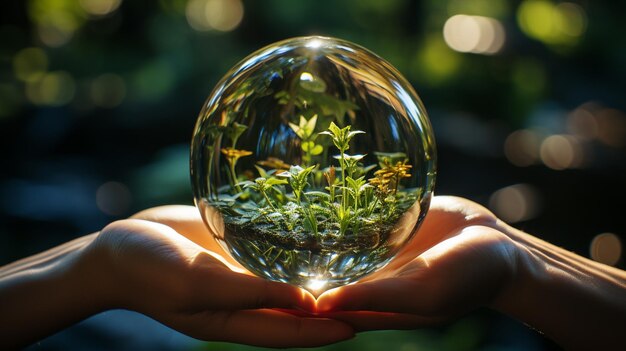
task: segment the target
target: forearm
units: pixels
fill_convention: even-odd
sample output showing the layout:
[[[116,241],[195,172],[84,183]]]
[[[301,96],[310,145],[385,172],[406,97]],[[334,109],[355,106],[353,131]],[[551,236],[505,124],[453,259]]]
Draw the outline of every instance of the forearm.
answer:
[[[519,251],[516,277],[495,304],[495,308],[523,321],[551,338],[568,350],[613,349],[626,347],[626,274],[622,271],[587,259],[514,229],[507,228],[507,232],[518,245]]]
[[[24,346],[81,320],[102,310],[104,306],[98,296],[95,284],[98,278],[93,270],[93,265],[89,262],[92,258],[85,255],[86,246],[93,240],[94,234],[78,239],[37,255],[0,268],[0,349],[10,349]]]

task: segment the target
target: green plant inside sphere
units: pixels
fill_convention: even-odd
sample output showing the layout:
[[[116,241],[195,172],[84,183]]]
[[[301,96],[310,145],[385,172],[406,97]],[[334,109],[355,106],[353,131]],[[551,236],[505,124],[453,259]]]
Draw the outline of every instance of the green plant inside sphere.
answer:
[[[218,83],[202,109],[195,128],[191,150],[191,175],[196,203],[210,231],[226,250],[247,269],[259,276],[300,286],[317,295],[328,289],[353,282],[385,265],[414,234],[428,209],[436,175],[436,150],[431,126],[422,103],[408,82],[386,61],[364,48],[343,40],[316,36],[288,39],[260,49],[239,63]]]

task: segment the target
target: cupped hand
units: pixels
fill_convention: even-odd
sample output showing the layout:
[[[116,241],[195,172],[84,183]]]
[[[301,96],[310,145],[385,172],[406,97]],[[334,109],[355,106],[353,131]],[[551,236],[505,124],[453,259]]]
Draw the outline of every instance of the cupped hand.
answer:
[[[353,336],[353,329],[343,322],[324,318],[308,318],[282,312],[276,309],[312,309],[315,302],[311,295],[294,286],[270,281],[253,276],[226,255],[208,232],[195,208],[184,206],[167,206],[144,211],[127,220],[115,222],[105,227],[87,249],[91,264],[98,265],[98,272],[105,272],[101,276],[93,277],[92,283],[102,296],[106,297],[106,308],[124,308],[140,312],[190,336],[205,340],[218,340],[273,347],[316,346],[343,340]]]
[[[474,309],[495,303],[501,292],[505,290],[515,274],[517,255],[516,243],[506,235],[506,225],[483,207],[465,199],[453,197],[434,197],[429,211],[421,227],[409,244],[401,250],[394,260],[383,269],[357,283],[326,292],[318,298],[317,309],[319,315],[339,319],[351,324],[356,330],[389,329],[410,329],[424,326],[437,325],[456,318]]]

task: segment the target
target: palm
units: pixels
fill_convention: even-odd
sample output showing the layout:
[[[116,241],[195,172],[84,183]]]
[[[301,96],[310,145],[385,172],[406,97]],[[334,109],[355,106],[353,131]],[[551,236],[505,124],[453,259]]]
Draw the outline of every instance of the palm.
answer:
[[[514,265],[515,257],[511,248],[512,242],[498,228],[502,225],[491,213],[480,206],[464,199],[449,197],[435,197],[425,221],[417,234],[389,265],[358,283],[331,291],[323,295],[318,302],[318,308],[337,318],[350,322],[358,329],[397,328],[411,328],[423,325],[437,324],[465,313],[475,308],[489,304],[506,284]]]
[[[344,339],[352,335],[352,330],[344,324],[333,320],[296,317],[270,308],[297,309],[311,309],[314,303],[313,298],[296,287],[281,283],[271,282],[251,275],[227,257],[206,229],[195,208],[183,206],[170,206],[143,211],[129,220],[116,222],[104,228],[92,246],[108,257],[104,262],[112,262],[105,271],[112,272],[103,286],[108,286],[111,306],[132,309],[150,316],[188,335],[205,340],[223,340],[265,346],[314,346]],[[326,338],[320,339],[318,330],[323,330]]]

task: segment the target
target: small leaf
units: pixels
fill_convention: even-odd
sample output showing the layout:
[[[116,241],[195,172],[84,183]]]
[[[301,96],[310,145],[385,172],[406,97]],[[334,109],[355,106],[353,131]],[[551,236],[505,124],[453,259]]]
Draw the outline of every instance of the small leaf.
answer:
[[[365,154],[358,154],[354,155],[344,154],[345,159],[350,160],[359,161],[365,157],[367,155]]]
[[[270,178],[268,180],[267,178],[266,184],[271,186],[276,185],[283,184],[287,184],[288,182],[286,179]]]
[[[308,141],[301,144],[302,151],[309,152],[316,146],[314,142],[310,141]]]
[[[236,184],[238,186],[243,186],[243,188],[256,187],[256,183],[255,183],[251,181],[247,180]]]
[[[300,126],[296,125],[293,123],[290,122],[288,123],[292,130],[302,139],[304,139],[304,131]]]
[[[320,145],[315,145],[312,150],[310,150],[311,155],[320,155],[323,151],[323,147]]]
[[[321,198],[326,200],[330,199],[330,194],[325,193],[320,191],[309,191],[304,193],[305,195],[313,197]]]
[[[264,169],[260,167],[255,165],[255,167],[258,171],[260,176],[264,178],[268,178],[268,174],[267,173]]]
[[[347,137],[349,141],[353,136],[354,138],[354,135],[361,134],[365,134],[365,132],[364,131],[357,130],[349,132]]]
[[[236,122],[233,123],[233,124],[229,126],[227,130],[227,135],[232,139],[230,140],[236,141],[244,132],[247,128],[247,126]]]
[[[315,114],[307,121],[305,126],[304,126],[307,136],[311,136],[313,133],[314,132],[317,120],[317,114]]]
[[[300,115],[299,124],[300,129],[305,129],[307,122],[306,118],[302,115]]]
[[[291,178],[292,176],[292,174],[288,171],[282,171],[282,172],[275,174],[278,176],[282,177]]]

